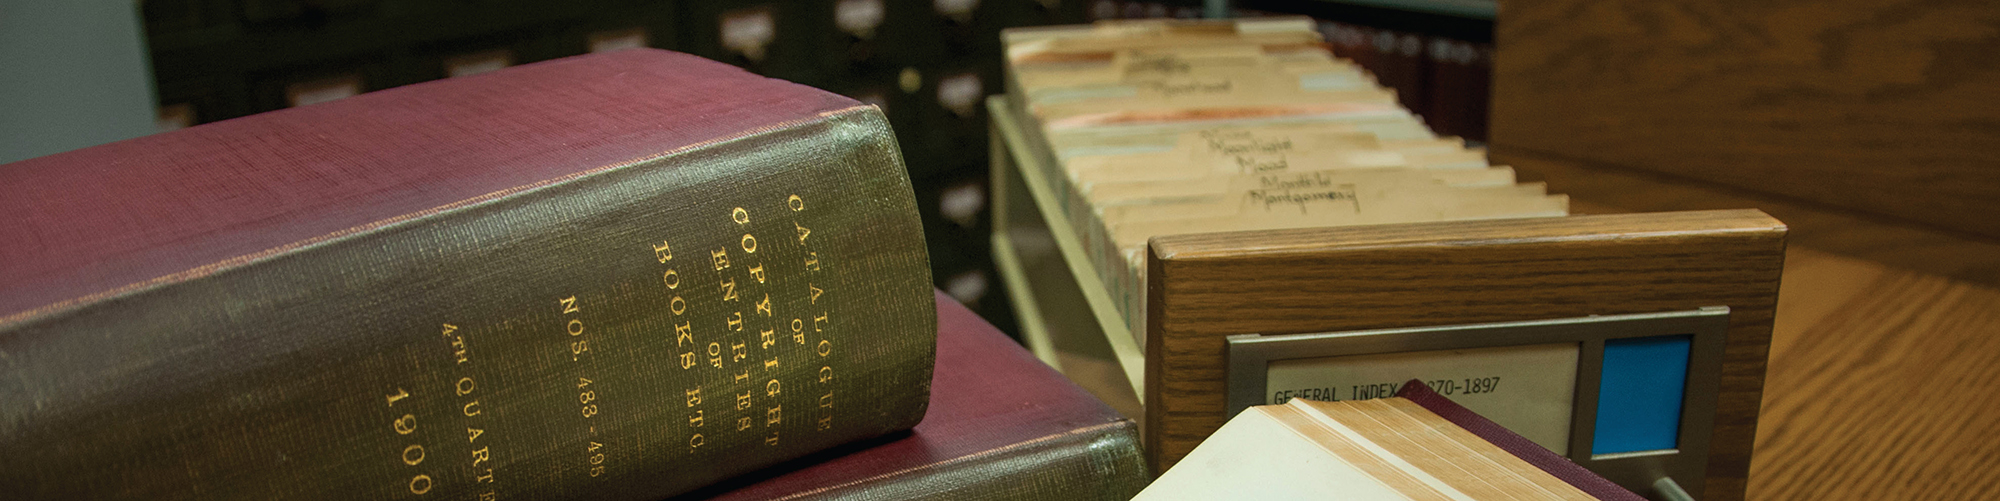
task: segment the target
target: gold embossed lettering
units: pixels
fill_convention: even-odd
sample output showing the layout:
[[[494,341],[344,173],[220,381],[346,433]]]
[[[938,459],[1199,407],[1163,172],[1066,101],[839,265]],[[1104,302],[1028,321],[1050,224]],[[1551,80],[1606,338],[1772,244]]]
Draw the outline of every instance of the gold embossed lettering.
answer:
[[[656,255],[658,262],[663,264],[666,263],[672,259],[672,254],[669,243],[663,240],[661,243],[652,247]]]
[[[469,362],[469,356],[463,336],[451,336],[451,344],[455,361],[460,364]]]
[[[761,263],[750,268],[749,267],[749,272],[756,281],[761,284],[766,282],[767,275]]]
[[[740,225],[747,224],[750,220],[747,210],[741,207],[737,207],[732,210],[731,217],[733,221]]]
[[[727,254],[727,249],[724,248],[711,251],[712,262],[715,270],[719,271],[728,268],[730,265]]]
[[[456,362],[462,364],[468,362],[469,358],[463,336],[456,335],[455,333],[458,328],[454,325],[446,323],[442,324],[442,335],[446,338],[451,340],[451,344]]]
[[[573,296],[559,300],[562,306],[562,313],[566,314],[575,313],[579,311],[576,298]]]

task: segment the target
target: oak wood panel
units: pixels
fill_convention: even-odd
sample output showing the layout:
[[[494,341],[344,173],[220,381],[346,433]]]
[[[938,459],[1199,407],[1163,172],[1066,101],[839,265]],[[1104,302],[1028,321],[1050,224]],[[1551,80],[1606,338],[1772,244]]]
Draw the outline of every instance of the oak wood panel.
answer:
[[[1740,210],[1412,224],[1155,237],[1149,257],[1145,445],[1156,472],[1166,470],[1224,422],[1225,387],[1224,336],[1245,333],[1273,334],[1523,320],[1691,309],[1718,304],[1732,307],[1705,500],[1742,499],[1758,415],[1768,345],[1782,265],[1786,227],[1758,210]]]
[[[1749,491],[1753,499],[1765,500],[1888,499],[1915,500],[2000,499],[2000,376],[2000,289],[1851,259],[1812,258],[1806,266],[1788,268],[1784,306],[1790,319],[1804,323],[1780,329],[1773,343],[1762,424],[1759,429]],[[1805,280],[1822,287],[1793,291],[1793,285]]]
[[[1788,247],[1784,279],[1779,296],[1770,349],[1774,363],[1789,353],[1793,345],[1805,340],[1805,332],[1837,312],[1856,297],[1873,292],[1870,288],[1874,282],[1892,269],[1872,261],[1850,258],[1807,249],[1798,244],[1798,229],[1794,226]],[[1767,415],[1766,426],[1760,428],[1760,436],[1770,428]],[[1766,402],[1771,399],[1767,380]]]
[[[1780,0],[1749,2],[1733,0],[1505,0],[1496,29],[1496,53],[1490,142],[1495,152],[1529,152],[1672,174],[1985,236],[2000,237],[2000,158],[2000,3],[1989,0]]]
[[[1745,208],[1753,206],[1788,224],[1790,245],[1876,262],[1885,265],[1992,286],[2000,286],[2000,241],[1975,237],[1961,233],[1901,224],[1889,218],[1855,213],[1832,206],[1793,199],[1779,199],[1749,191],[1657,174],[1517,152],[1491,154],[1494,163],[1514,166],[1520,180],[1546,182],[1550,192],[1570,195],[1572,214],[1592,214]]]

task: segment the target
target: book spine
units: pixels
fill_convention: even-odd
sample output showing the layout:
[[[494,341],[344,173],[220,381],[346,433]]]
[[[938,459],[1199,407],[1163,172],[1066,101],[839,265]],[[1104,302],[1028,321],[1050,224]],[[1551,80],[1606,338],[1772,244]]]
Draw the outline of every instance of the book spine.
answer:
[[[663,497],[827,447],[912,426],[924,415],[935,348],[935,309],[911,190],[886,122],[871,108],[857,108],[607,167],[474,202],[411,214],[402,221],[286,250],[240,265],[0,329],[0,489],[15,499],[270,499],[650,499]]]
[[[1119,420],[1040,438],[920,468],[819,489],[804,498],[819,499],[915,499],[1125,501],[1138,494],[1151,480],[1139,447],[1137,425],[1130,420]]]

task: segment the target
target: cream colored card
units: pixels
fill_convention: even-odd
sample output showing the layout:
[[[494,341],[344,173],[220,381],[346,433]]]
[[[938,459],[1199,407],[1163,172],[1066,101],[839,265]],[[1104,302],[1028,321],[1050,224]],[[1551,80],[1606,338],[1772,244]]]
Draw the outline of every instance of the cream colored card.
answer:
[[[1489,167],[1483,150],[1463,148],[1455,138],[1411,141],[1379,141],[1367,134],[1348,134],[1343,137],[1275,137],[1271,140],[1192,143],[1183,143],[1174,150],[1153,154],[1112,155],[1072,158],[1063,162],[1067,177],[1081,189],[1107,183],[1176,179],[1202,179],[1225,176],[1337,170],[1393,168],[1442,169],[1479,169]],[[1301,148],[1301,142],[1313,143]]]
[[[1019,65],[1009,68],[1026,101],[1032,104],[1044,104],[1145,92],[1140,86],[1236,78],[1289,78],[1298,80],[1300,87],[1309,90],[1360,90],[1377,87],[1373,78],[1352,62],[1336,58],[1323,48],[1315,47],[1274,52],[1257,45],[1225,45],[1150,51],[1120,51],[1096,59],[1049,64]]]
[[[1482,169],[1356,169],[1226,176],[1189,180],[1170,180],[1105,184],[1087,192],[1084,197],[1106,221],[1138,221],[1137,216],[1164,205],[1199,204],[1212,213],[1218,215],[1238,212],[1242,207],[1236,202],[1255,193],[1304,191],[1354,186],[1357,196],[1355,204],[1373,203],[1374,199],[1386,197],[1459,196],[1461,188],[1516,187],[1513,169],[1506,167]]]
[[[1074,122],[1061,119],[1095,118],[1102,115],[1127,116],[1135,112],[1198,114],[1270,113],[1276,109],[1303,109],[1344,105],[1395,105],[1395,92],[1387,89],[1321,91],[1305,89],[1296,76],[1277,75],[1264,77],[1192,78],[1170,82],[1158,82],[1134,86],[1131,94],[1042,104],[1029,103],[1031,113],[1055,126]]]
[[[1568,200],[1564,195],[1544,195],[1545,187],[1537,183],[1485,188],[1453,188],[1455,196],[1394,196],[1394,191],[1364,200],[1362,196],[1376,193],[1352,185],[1306,190],[1272,190],[1248,193],[1232,203],[1237,210],[1233,214],[1213,215],[1214,208],[1205,211],[1178,204],[1158,206],[1158,213],[1146,215],[1147,220],[1131,222],[1105,221],[1112,243],[1122,250],[1142,248],[1148,239],[1158,235],[1350,225],[1524,217],[1562,216],[1567,214]]]
[[[1413,114],[1393,106],[1351,106],[1334,113],[1305,113],[1267,116],[1221,117],[1194,115],[1179,117],[1159,116],[1157,121],[1132,121],[1068,127],[1052,127],[1045,129],[1044,134],[1057,156],[1064,159],[1100,155],[1118,155],[1166,151],[1179,146],[1184,135],[1212,131],[1251,131],[1271,137],[1281,137],[1288,134],[1363,132],[1371,134],[1383,141],[1436,139],[1435,135]]]
[[[1089,55],[1124,49],[1181,48],[1222,44],[1251,44],[1277,46],[1321,44],[1325,40],[1308,17],[1276,17],[1219,21],[1144,20],[1102,22],[1088,26],[1007,29],[1001,34],[1009,64],[1017,65],[1074,59],[1077,55]]]

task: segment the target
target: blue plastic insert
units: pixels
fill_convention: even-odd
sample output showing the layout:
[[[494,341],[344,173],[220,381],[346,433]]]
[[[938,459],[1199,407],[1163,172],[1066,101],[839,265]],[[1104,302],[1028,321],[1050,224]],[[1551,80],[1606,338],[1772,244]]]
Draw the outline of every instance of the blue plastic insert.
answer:
[[[1692,335],[1672,335],[1637,338],[1609,339],[1605,344],[1592,451],[1593,455],[1672,449],[1676,448],[1688,368]]]

